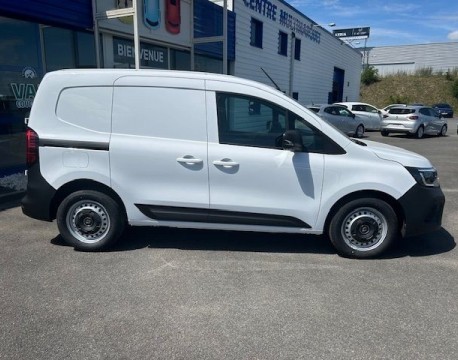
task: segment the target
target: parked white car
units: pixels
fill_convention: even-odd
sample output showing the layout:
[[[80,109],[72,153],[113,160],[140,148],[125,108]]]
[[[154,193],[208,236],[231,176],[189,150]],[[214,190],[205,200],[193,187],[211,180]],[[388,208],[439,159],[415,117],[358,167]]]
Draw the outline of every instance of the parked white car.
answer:
[[[350,257],[365,258],[379,255],[402,234],[408,236],[440,228],[445,199],[438,182],[437,171],[426,158],[402,149],[374,142],[350,139],[325,121],[282,93],[266,85],[232,76],[176,71],[95,69],[91,70],[66,70],[45,74],[32,105],[27,132],[28,188],[22,203],[24,213],[33,218],[50,221],[56,219],[62,238],[77,249],[92,251],[107,248],[120,238],[127,224],[134,226],[155,226],[283,233],[327,234],[339,254]]]
[[[306,107],[333,125],[346,134],[353,137],[360,138],[364,137],[365,128],[363,123],[360,118],[355,115],[343,105],[332,104],[332,105],[326,104],[328,105],[310,105]]]
[[[391,133],[404,133],[413,135],[417,138],[422,138],[425,134],[442,136],[446,135],[448,127],[447,119],[442,117],[436,110],[430,107],[420,106],[407,106],[403,107],[395,107],[389,110],[388,114],[383,117],[381,132],[382,136],[387,136]]]
[[[380,130],[382,118],[381,111],[372,105],[364,103],[358,102],[341,102],[335,104],[343,105],[353,112],[355,114],[359,116],[362,120],[366,130]]]

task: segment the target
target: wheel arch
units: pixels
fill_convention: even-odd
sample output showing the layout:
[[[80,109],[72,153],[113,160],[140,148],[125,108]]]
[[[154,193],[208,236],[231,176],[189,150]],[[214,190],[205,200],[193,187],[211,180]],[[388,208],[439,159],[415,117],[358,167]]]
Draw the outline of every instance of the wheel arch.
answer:
[[[359,199],[368,198],[377,199],[382,200],[389,204],[393,209],[398,219],[398,230],[401,231],[405,222],[405,215],[403,210],[401,206],[397,200],[391,196],[385,193],[379,191],[369,190],[363,190],[348,194],[338,200],[331,208],[326,218],[324,226],[324,231],[326,234],[329,230],[330,223],[332,219],[340,208],[345,204],[351,201]]]
[[[125,206],[121,198],[113,189],[106,185],[96,181],[88,179],[78,179],[65,184],[60,187],[57,191],[52,200],[51,205],[50,213],[53,219],[56,219],[57,210],[62,201],[69,195],[74,192],[82,190],[91,190],[98,191],[105,194],[109,196],[119,204],[125,217],[127,218],[127,214]]]

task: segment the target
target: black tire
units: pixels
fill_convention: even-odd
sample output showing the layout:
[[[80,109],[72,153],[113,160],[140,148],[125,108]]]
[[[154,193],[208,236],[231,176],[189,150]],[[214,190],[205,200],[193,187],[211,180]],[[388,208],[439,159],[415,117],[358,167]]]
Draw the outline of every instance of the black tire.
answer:
[[[354,135],[356,139],[357,138],[362,138],[364,136],[365,130],[363,125],[361,123],[357,128]]]
[[[383,200],[372,198],[364,198],[351,201],[338,209],[338,210],[331,220],[329,227],[329,236],[331,241],[340,256],[362,259],[376,257],[383,253],[396,239],[399,235],[398,226],[398,220],[396,214],[390,205]]]
[[[381,135],[385,137],[389,135],[389,132],[385,130],[381,130]]]
[[[420,126],[415,133],[415,137],[418,139],[419,139],[423,138],[424,134],[424,130],[423,126]]]
[[[89,190],[84,190],[75,192],[67,196],[58,207],[56,218],[59,231],[64,240],[70,245],[79,250],[90,251],[97,251],[107,249],[117,241],[124,231],[126,220],[122,207],[113,199],[109,196],[100,192]]]
[[[445,136],[447,132],[448,128],[447,130],[447,125],[443,125],[438,136]]]

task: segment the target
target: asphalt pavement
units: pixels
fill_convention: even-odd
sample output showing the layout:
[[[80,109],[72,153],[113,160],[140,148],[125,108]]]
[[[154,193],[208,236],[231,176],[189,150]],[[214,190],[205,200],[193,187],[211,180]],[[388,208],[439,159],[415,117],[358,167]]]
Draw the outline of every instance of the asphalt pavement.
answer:
[[[109,252],[83,253],[65,245],[58,235],[56,224],[37,221],[24,216],[16,202],[0,204],[0,359],[346,359],[456,359],[458,352],[458,252],[455,245],[458,232],[458,139],[455,120],[451,120],[447,137],[428,137],[418,140],[401,135],[391,135],[385,138],[375,131],[367,133],[366,139],[392,144],[426,155],[437,168],[446,200],[442,229],[434,233],[401,240],[383,258],[374,260],[351,260],[338,257],[325,236],[313,236],[165,229],[130,229],[115,249]]]

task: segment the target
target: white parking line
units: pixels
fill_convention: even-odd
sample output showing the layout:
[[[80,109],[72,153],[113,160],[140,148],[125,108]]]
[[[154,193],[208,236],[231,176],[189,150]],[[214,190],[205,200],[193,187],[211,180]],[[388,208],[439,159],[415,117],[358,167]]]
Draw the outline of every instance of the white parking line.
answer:
[[[445,193],[446,192],[454,193],[458,192],[458,189],[444,189],[443,187],[442,191]]]

